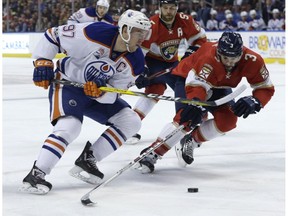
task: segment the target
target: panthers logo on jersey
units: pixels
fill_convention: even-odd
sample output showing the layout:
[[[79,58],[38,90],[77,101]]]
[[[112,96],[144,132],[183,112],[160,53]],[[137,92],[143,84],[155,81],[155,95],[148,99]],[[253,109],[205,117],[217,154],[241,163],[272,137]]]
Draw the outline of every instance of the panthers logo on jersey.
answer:
[[[171,60],[175,55],[176,54],[177,54],[180,41],[179,39],[175,40],[166,41],[160,44],[160,49],[162,57],[166,60]]]
[[[95,79],[102,79],[107,80],[115,74],[116,72],[115,67],[114,69],[111,65],[104,61],[98,60],[91,62],[86,66],[84,71],[85,81],[91,81]]]

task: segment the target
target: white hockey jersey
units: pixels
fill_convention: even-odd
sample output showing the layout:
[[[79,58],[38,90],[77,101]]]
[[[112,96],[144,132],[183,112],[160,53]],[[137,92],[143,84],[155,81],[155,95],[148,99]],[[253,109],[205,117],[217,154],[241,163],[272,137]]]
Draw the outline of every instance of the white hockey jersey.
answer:
[[[250,24],[246,21],[241,20],[237,22],[237,30],[240,31],[244,31],[242,30],[248,31],[249,30]]]
[[[274,30],[278,31],[279,30],[283,30],[282,25],[283,27],[283,23],[284,22],[280,21],[280,19],[276,18],[278,19],[271,19],[268,21],[267,30]]]
[[[81,8],[70,16],[68,19],[67,23],[70,24],[76,23],[95,22],[105,22],[111,24],[114,22],[111,16],[107,13],[101,18],[98,17],[96,13],[96,8],[94,7],[90,7],[86,8]]]
[[[126,52],[117,52],[113,50],[118,34],[118,28],[109,24],[98,22],[94,23],[74,24],[55,27],[47,30],[44,37],[40,41],[33,54],[33,58],[40,58],[53,59],[58,52],[66,53],[68,57],[61,59],[57,62],[57,71],[62,76],[57,78],[83,83],[97,79],[104,79],[110,86],[117,88],[127,89],[134,83],[135,77],[144,71],[144,56],[140,47],[134,53]],[[104,103],[108,103],[106,99]],[[109,102],[113,103],[113,99]],[[111,95],[107,93],[106,95]]]

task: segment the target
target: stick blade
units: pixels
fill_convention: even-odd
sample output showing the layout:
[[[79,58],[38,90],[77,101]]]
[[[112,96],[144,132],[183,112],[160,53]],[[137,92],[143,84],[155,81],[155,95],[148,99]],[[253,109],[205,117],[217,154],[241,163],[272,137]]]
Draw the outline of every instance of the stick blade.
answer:
[[[219,106],[228,102],[234,99],[246,90],[247,86],[244,84],[243,84],[234,91],[228,95],[215,101],[214,101],[216,106]]]
[[[85,206],[94,206],[98,203],[93,202],[88,196],[83,196],[81,199],[81,203]]]

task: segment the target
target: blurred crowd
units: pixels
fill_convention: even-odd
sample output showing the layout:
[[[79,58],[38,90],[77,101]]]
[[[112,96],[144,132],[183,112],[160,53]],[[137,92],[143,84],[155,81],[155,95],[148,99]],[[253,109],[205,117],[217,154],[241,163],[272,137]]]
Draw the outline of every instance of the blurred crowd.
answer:
[[[192,15],[197,22],[205,29],[209,31],[226,30],[230,29],[239,31],[244,30],[285,30],[285,0],[219,0],[215,1],[195,0],[179,0],[179,12]],[[8,1],[2,0],[2,32],[42,32],[51,27],[66,24],[68,17],[74,12],[81,8],[95,6],[96,1],[90,0],[43,0],[38,4],[39,0],[10,0]],[[122,12],[129,8],[141,11],[149,17],[155,14],[159,13],[159,8],[156,0],[110,0],[110,4],[109,13],[116,22]]]

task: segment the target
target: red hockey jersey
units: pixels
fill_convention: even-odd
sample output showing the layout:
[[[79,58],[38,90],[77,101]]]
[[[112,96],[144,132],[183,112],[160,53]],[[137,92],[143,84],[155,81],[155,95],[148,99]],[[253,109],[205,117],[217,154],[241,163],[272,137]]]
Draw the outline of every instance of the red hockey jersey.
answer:
[[[181,13],[177,13],[173,25],[169,30],[160,18],[158,14],[153,16],[150,18],[152,25],[151,29],[151,33],[149,39],[143,42],[142,45],[144,52],[148,52],[147,55],[158,60],[168,62],[174,62],[178,60],[178,48],[181,40],[186,39],[189,45],[197,45],[201,46],[207,40],[206,38],[205,31],[193,20],[192,16]]]
[[[217,55],[217,42],[207,42],[200,47],[197,51],[179,63],[179,64],[171,73],[186,78],[186,87],[187,97],[190,99],[196,97],[203,100],[207,99],[207,93],[212,88],[232,88],[237,86],[241,81],[244,76],[253,89],[253,96],[257,98],[261,102],[262,106],[265,106],[274,94],[274,87],[270,79],[269,74],[262,57],[258,54],[244,46],[243,49],[243,55],[231,73],[227,72]]]

